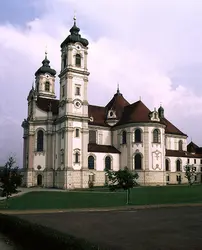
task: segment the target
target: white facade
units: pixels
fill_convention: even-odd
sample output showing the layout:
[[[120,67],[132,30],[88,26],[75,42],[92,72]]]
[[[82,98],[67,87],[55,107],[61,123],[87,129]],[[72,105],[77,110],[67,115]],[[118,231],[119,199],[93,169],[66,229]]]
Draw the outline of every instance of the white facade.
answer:
[[[24,147],[23,151],[24,185],[29,186],[41,185],[47,187],[56,187],[68,189],[88,187],[89,181],[98,186],[104,185],[106,181],[105,168],[109,168],[115,171],[126,166],[139,174],[138,182],[143,185],[162,185],[179,183],[179,175],[182,182],[186,182],[183,166],[189,162],[197,167],[197,171],[201,172],[202,154],[191,153],[187,151],[187,136],[180,131],[164,118],[164,111],[162,107],[152,112],[140,101],[130,104],[125,100],[118,90],[110,102],[104,107],[89,105],[87,96],[89,71],[87,67],[88,47],[88,42],[80,36],[79,31],[74,22],[71,33],[61,45],[61,71],[59,75],[60,81],[60,95],[57,101],[55,94],[55,71],[51,69],[46,55],[41,67],[37,70],[35,86],[30,92],[28,98],[28,115],[22,125],[24,129]]]

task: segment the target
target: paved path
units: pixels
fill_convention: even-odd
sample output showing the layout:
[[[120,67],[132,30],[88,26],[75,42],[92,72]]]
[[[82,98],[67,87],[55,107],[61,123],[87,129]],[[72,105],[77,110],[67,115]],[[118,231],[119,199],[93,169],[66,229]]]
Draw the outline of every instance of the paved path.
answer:
[[[0,250],[14,250],[14,247],[6,242],[5,238],[6,237],[0,234]]]
[[[202,207],[181,207],[183,206],[175,208],[173,207],[157,209],[142,209],[130,211],[83,212],[73,212],[54,214],[22,214],[17,216],[33,223],[37,223],[60,231],[66,233],[103,245],[109,246],[109,249],[122,250],[202,250]]]
[[[188,207],[202,207],[202,203],[187,203],[183,204],[165,204],[151,205],[147,205],[127,206],[123,206],[111,208],[91,208],[71,209],[54,209],[34,210],[0,210],[0,213],[5,214],[15,215],[20,214],[44,214],[63,213],[82,212],[100,212],[119,211],[132,211],[148,209],[163,208],[169,208]]]

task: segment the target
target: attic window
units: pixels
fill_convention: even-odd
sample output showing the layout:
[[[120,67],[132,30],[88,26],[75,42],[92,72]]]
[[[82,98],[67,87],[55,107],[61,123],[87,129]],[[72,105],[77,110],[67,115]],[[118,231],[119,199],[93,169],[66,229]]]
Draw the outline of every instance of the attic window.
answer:
[[[45,86],[45,91],[50,91],[50,85],[49,81],[46,81]]]
[[[113,115],[113,111],[110,111],[110,117],[114,116]]]

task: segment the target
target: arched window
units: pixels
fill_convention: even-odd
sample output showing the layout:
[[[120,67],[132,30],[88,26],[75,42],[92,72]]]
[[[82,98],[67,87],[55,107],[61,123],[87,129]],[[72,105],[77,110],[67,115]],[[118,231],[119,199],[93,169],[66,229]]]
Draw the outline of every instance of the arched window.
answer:
[[[44,149],[44,144],[43,146],[44,142],[44,134],[42,130],[39,130],[37,133],[37,150],[38,152],[42,152]]]
[[[134,158],[134,167],[137,171],[138,170],[142,169],[142,158],[140,154],[136,154]]]
[[[89,133],[89,143],[96,143],[96,131],[94,130],[90,130]]]
[[[42,175],[40,174],[38,175],[37,176],[37,185],[40,186],[42,185]]]
[[[170,171],[170,163],[168,159],[167,158],[165,163],[166,167],[166,171]]]
[[[127,142],[127,135],[125,129],[122,133],[122,144],[126,144]]]
[[[160,143],[160,131],[157,129],[156,128],[153,132],[153,143]]]
[[[182,140],[179,140],[178,145],[179,152],[180,151],[184,150],[183,149],[183,144]]]
[[[77,151],[75,154],[75,163],[79,163],[79,153]]]
[[[111,158],[112,157],[108,156],[106,157],[105,158],[105,169],[110,170],[111,170]]]
[[[75,60],[75,64],[77,67],[81,67],[81,56],[78,54],[76,54]]]
[[[50,85],[49,81],[46,81],[45,86],[45,91],[50,91]]]
[[[95,160],[93,156],[92,155],[88,157],[88,169],[94,169],[95,167]]]
[[[176,170],[177,172],[181,171],[181,161],[178,159],[176,162]]]
[[[136,129],[134,133],[135,141],[136,143],[140,143],[141,141],[141,130],[140,129]]]

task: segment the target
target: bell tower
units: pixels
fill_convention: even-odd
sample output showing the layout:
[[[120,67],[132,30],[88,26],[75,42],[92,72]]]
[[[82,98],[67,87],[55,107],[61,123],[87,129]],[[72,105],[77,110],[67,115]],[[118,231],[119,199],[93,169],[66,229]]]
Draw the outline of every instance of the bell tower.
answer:
[[[35,85],[36,95],[41,97],[54,99],[56,98],[55,93],[55,79],[56,71],[49,66],[50,62],[47,57],[47,52],[45,52],[45,57],[43,61],[42,62],[42,66],[36,71],[35,76]]]
[[[82,116],[87,117],[88,115],[87,87],[89,73],[87,69],[88,41],[79,34],[80,29],[76,25],[76,17],[74,17],[74,22],[73,26],[70,30],[70,35],[62,42],[61,47],[61,71],[59,76],[60,78],[60,101],[64,103],[65,100],[66,104],[65,113],[67,115],[77,114],[78,116]]]
[[[76,21],[76,17],[72,20],[74,21],[73,25],[67,38],[61,43],[61,71],[59,75],[60,81],[60,94],[59,115],[62,120],[65,121],[62,129],[64,130],[64,147],[65,157],[64,162],[65,168],[69,169],[80,170],[87,169],[88,145],[88,105],[87,90],[89,73],[87,67],[88,45],[88,40],[81,37],[80,30],[77,26]]]

